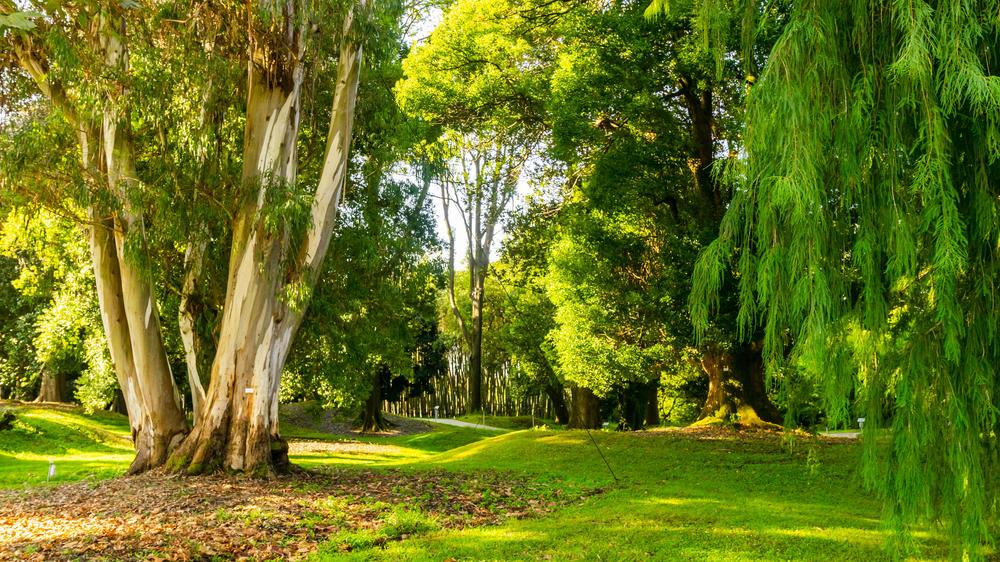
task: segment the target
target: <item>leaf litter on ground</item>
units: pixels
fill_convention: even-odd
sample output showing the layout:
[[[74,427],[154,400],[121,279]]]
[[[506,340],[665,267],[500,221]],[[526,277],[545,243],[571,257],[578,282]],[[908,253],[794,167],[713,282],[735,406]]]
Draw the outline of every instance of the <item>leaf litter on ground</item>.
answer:
[[[475,472],[376,470],[349,468],[324,468],[271,479],[256,479],[223,474],[201,477],[177,477],[158,472],[97,482],[81,482],[59,486],[0,492],[0,560],[198,560],[215,558],[245,560],[296,559],[312,553],[320,543],[354,532],[378,532],[400,509],[426,517],[435,527],[458,528],[499,524],[508,519],[539,516],[601,491],[576,487],[560,481],[526,477],[502,471]],[[402,533],[393,540],[403,540],[413,533]]]

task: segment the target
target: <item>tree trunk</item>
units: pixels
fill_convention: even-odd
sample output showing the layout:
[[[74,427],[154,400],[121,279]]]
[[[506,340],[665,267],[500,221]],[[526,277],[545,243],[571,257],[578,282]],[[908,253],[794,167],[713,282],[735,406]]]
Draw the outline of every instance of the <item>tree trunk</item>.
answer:
[[[91,205],[88,209],[90,224],[88,231],[101,316],[112,359],[129,417],[132,436],[137,454],[128,472],[137,473],[162,463],[172,445],[185,431],[185,420],[176,402],[177,396],[165,359],[151,283],[122,258],[123,228],[132,226],[139,218],[127,214],[119,224]],[[104,109],[103,126],[99,128],[76,113],[74,105],[59,84],[50,81],[44,60],[37,58],[33,50],[19,43],[16,48],[19,63],[32,76],[39,88],[77,129],[81,153],[81,164],[86,177],[105,179],[109,188],[124,192],[128,183],[136,180],[127,125],[119,132],[119,117],[115,99],[108,99]],[[108,20],[107,14],[100,14],[95,40],[99,45],[108,66],[118,71],[127,71],[128,57],[123,44],[124,27]],[[125,98],[128,94],[120,91],[117,98]],[[102,163],[99,157],[101,151],[105,157]]]
[[[742,426],[767,426],[781,423],[780,413],[768,397],[765,386],[763,362],[760,342],[749,344],[745,344],[733,350],[724,350],[712,348],[704,352],[701,365],[709,379],[709,392],[699,420],[695,425],[732,422]]]
[[[125,258],[125,245],[128,232],[136,231],[141,243],[143,217],[130,207],[128,193],[137,181],[127,107],[121,100],[127,98],[127,91],[107,100],[103,111],[101,133],[104,170],[109,188],[119,193],[125,204],[121,214],[103,222],[105,228],[91,227],[92,254],[95,258],[95,268],[100,270],[99,292],[105,293],[102,305],[107,304],[105,327],[116,332],[108,337],[110,345],[122,348],[118,354],[122,360],[132,359],[130,369],[123,364],[119,379],[126,394],[131,418],[137,409],[133,431],[137,454],[129,472],[140,472],[161,465],[187,429],[185,418],[179,404],[179,394],[173,380],[163,343],[157,307],[150,278]],[[123,43],[124,25],[101,14],[99,38],[107,66],[117,71],[128,72],[128,53]],[[98,269],[98,259],[103,262]]]
[[[47,368],[43,367],[41,371],[41,382],[39,392],[35,402],[66,402],[66,378],[64,374],[60,373],[52,373]]]
[[[209,387],[199,421],[188,438],[170,460],[171,468],[195,474],[222,468],[266,474],[288,469],[287,446],[278,433],[277,396],[280,374],[289,350],[291,334],[285,327],[292,319],[287,306],[278,300],[278,293],[282,248],[287,232],[269,232],[257,220],[258,211],[265,203],[267,190],[295,180],[295,145],[297,134],[300,81],[290,84],[272,84],[263,73],[251,68],[244,152],[244,183],[261,182],[257,199],[246,204],[235,218],[226,297],[217,351],[212,368]]]
[[[113,363],[130,422],[133,440],[137,454],[129,470],[130,473],[137,473],[162,464],[171,448],[186,430],[185,418],[175,400],[176,394],[168,367],[164,372],[165,356],[162,363],[155,360],[142,363],[154,365],[140,377],[133,351],[133,337],[126,306],[126,293],[123,289],[121,269],[129,267],[119,262],[119,256],[109,221],[100,219],[91,207],[92,226],[88,229],[101,315]],[[141,313],[136,323],[135,332],[152,328],[143,323]],[[152,343],[152,336],[147,334],[134,338]],[[133,305],[132,310],[134,315],[138,307]],[[150,321],[154,315],[150,307]],[[135,293],[128,293],[130,297],[135,298]],[[155,336],[159,337],[158,324]]]
[[[648,385],[648,397],[646,403],[645,426],[650,427],[660,425],[659,406],[659,387],[660,381],[658,377]]]
[[[596,429],[601,426],[600,411],[600,401],[589,388],[573,385],[571,389],[572,398],[570,415],[568,428],[573,429]]]
[[[392,424],[385,419],[382,412],[382,389],[387,377],[387,371],[382,369],[377,369],[373,377],[372,389],[364,405],[360,422],[360,432],[380,432],[385,431],[391,428]]]
[[[569,410],[567,406],[564,389],[562,385],[556,380],[554,376],[550,376],[550,380],[545,386],[544,391],[551,402],[553,409],[556,424],[567,424],[570,419]]]
[[[205,399],[204,383],[201,376],[205,371],[201,365],[204,349],[202,338],[197,332],[196,324],[199,312],[195,294],[198,280],[202,269],[206,242],[191,240],[185,252],[185,275],[178,310],[178,324],[185,355],[187,374],[191,394],[194,423],[201,421],[202,409]]]
[[[618,426],[618,431],[634,431],[641,430],[645,424],[649,400],[649,383],[634,382],[627,385],[619,394],[619,404],[621,416]]]
[[[477,275],[473,275],[473,288],[471,296],[471,317],[469,369],[468,373],[469,379],[469,403],[468,414],[481,413],[483,406],[483,385],[482,352],[483,325],[482,310],[484,298],[484,280]]]
[[[169,469],[194,474],[221,468],[265,475],[288,470],[288,445],[279,435],[278,400],[281,372],[307,304],[298,302],[294,309],[281,297],[284,289],[294,285],[311,289],[317,280],[328,245],[347,176],[348,157],[361,61],[361,47],[349,41],[352,22],[350,15],[345,20],[345,41],[341,47],[326,153],[312,204],[310,225],[300,248],[290,247],[291,234],[286,226],[276,233],[257,220],[271,190],[296,182],[300,93],[303,76],[300,61],[294,58],[304,47],[300,44],[287,45],[288,52],[259,43],[251,55],[244,147],[244,184],[258,186],[257,198],[239,210],[235,219],[227,289],[219,340],[200,422],[168,461]],[[286,38],[303,41],[305,23],[295,14],[285,14]],[[259,67],[257,63],[276,56],[286,58],[276,77],[274,67]],[[291,272],[286,268],[290,258],[294,258]]]

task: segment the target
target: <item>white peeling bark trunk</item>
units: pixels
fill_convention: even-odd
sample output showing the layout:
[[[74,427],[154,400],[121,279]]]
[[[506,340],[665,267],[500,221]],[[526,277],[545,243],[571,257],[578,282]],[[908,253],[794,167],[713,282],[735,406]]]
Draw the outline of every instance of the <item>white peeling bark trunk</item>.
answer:
[[[111,221],[102,220],[91,207],[90,216],[92,223],[89,229],[89,236],[101,317],[113,364],[126,406],[133,440],[138,455],[130,468],[130,473],[142,472],[149,464],[152,457],[152,445],[155,440],[152,435],[153,422],[145,408],[139,389],[121,285],[121,278]]]
[[[142,217],[132,209],[127,194],[137,181],[133,150],[127,127],[122,127],[117,107],[111,99],[104,110],[101,134],[105,171],[108,187],[119,194],[125,207],[119,216],[113,218],[113,245],[105,241],[103,257],[112,261],[117,257],[117,292],[121,295],[120,306],[114,312],[123,316],[133,364],[131,392],[138,394],[140,426],[136,438],[137,457],[130,470],[136,472],[159,466],[165,462],[170,452],[187,431],[186,421],[179,404],[179,394],[173,379],[162,338],[159,316],[151,281],[125,257],[125,240],[128,232],[142,228]],[[113,68],[127,70],[127,52],[120,40],[121,35],[115,32],[104,22],[101,39],[108,65]],[[112,343],[121,346],[125,338],[119,335]]]
[[[186,421],[179,404],[179,394],[173,379],[162,338],[157,305],[154,298],[151,281],[126,259],[124,248],[126,233],[141,226],[141,218],[127,211],[113,221],[114,244],[108,250],[114,249],[117,260],[117,274],[123,315],[127,329],[127,338],[131,346],[134,376],[133,387],[139,398],[142,423],[136,443],[137,457],[132,469],[137,472],[161,465],[186,431]],[[109,185],[123,192],[135,176],[130,147],[118,134],[111,117],[105,116],[104,141]]]
[[[296,140],[298,135],[301,71],[295,68],[285,89],[281,80],[268,80],[251,65],[244,156],[244,182],[259,186],[257,201],[242,208],[235,221],[225,308],[203,418],[169,461],[169,468],[193,474],[223,468],[261,475],[288,469],[287,445],[279,433],[278,400],[281,373],[305,310],[292,310],[279,296],[288,283],[301,283],[311,286],[315,283],[327,248],[347,174],[348,155],[361,59],[361,48],[348,42],[342,47],[326,157],[312,206],[312,222],[301,249],[289,248],[289,232],[268,232],[255,221],[271,181],[295,182],[297,169]],[[297,249],[293,272],[282,270],[282,266]]]
[[[87,209],[90,222],[88,233],[100,311],[111,356],[127,410],[133,439],[137,454],[130,468],[132,474],[163,464],[171,447],[186,430],[185,420],[177,402],[177,391],[172,379],[163,346],[151,283],[123,258],[123,229],[137,225],[139,217],[127,211],[120,220],[105,215],[92,206]],[[119,134],[112,104],[108,103],[100,130],[77,114],[75,107],[59,83],[50,81],[46,65],[29,39],[23,37],[15,41],[15,51],[19,63],[35,81],[41,91],[77,130],[85,175],[122,192],[135,177],[131,147],[125,135]],[[96,37],[108,65],[120,69],[127,68],[127,53],[122,42],[125,28],[113,29],[109,20],[102,15]],[[98,155],[102,150],[105,156],[103,164]]]
[[[197,312],[193,301],[203,264],[206,241],[192,241],[188,246],[185,252],[185,275],[178,310],[178,324],[182,342],[184,349],[188,380],[191,392],[193,417],[196,425],[201,419],[201,410],[205,401],[205,390],[201,377],[200,358],[203,352],[201,339],[196,330]]]

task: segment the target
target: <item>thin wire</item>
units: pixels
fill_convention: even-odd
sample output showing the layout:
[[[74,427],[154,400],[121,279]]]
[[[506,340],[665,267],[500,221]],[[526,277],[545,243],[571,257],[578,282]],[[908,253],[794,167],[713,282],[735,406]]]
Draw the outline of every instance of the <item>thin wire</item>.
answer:
[[[589,428],[586,428],[587,433],[605,464],[617,484],[619,482],[618,478],[611,467],[596,441],[593,437]]]

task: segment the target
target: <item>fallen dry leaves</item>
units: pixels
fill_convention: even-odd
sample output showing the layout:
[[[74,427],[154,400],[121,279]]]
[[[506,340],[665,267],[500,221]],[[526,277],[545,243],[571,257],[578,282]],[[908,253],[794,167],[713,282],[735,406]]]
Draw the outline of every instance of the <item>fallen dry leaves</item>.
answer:
[[[246,560],[295,559],[309,554],[320,543],[341,532],[378,528],[382,515],[397,505],[418,508],[434,518],[441,526],[452,528],[496,524],[506,519],[539,515],[588,493],[563,491],[557,483],[542,484],[502,472],[455,473],[446,471],[410,472],[345,468],[301,473],[265,481],[225,475],[190,478],[154,473],[93,483],[83,482],[51,488],[0,492],[0,560],[205,560],[214,558]]]

